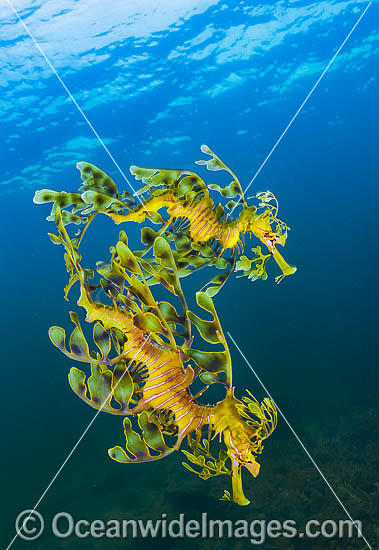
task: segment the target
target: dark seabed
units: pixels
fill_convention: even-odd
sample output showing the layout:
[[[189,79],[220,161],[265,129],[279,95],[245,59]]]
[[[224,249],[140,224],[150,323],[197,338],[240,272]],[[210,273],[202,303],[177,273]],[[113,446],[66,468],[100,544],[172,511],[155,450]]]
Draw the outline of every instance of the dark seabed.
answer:
[[[251,194],[270,188],[280,200],[280,215],[292,227],[283,254],[299,271],[276,286],[274,279],[278,273],[273,263],[267,281],[251,282],[233,275],[214,301],[225,333],[230,332],[351,516],[362,522],[364,535],[374,549],[378,538],[378,295],[378,68],[379,36],[377,30],[378,4],[372,4],[342,51],[251,187]],[[130,164],[195,169],[208,182],[218,181],[219,176],[193,164],[201,157],[200,145],[206,143],[237,173],[244,189],[368,3],[364,2],[220,2],[212,0],[117,2],[55,0],[51,2],[18,0],[16,8],[127,175]],[[46,331],[54,324],[70,329],[69,310],[76,310],[77,291],[74,287],[67,303],[62,296],[67,277],[60,248],[52,245],[46,233],[54,227],[45,220],[50,208],[32,203],[35,189],[76,190],[81,180],[74,164],[82,159],[95,164],[110,174],[122,190],[126,184],[7,5],[0,5],[1,164],[2,304],[3,340],[1,491],[1,545],[6,549],[13,537],[16,515],[34,506],[96,413],[74,395],[66,380],[72,362],[52,347]],[[252,504],[245,507],[219,500],[230,481],[224,475],[204,482],[180,466],[185,455],[179,452],[150,464],[122,465],[109,459],[107,449],[124,443],[121,418],[100,414],[38,506],[47,526],[44,536],[30,543],[17,538],[11,548],[58,549],[180,548],[283,549],[362,550],[367,547],[362,538],[275,538],[259,541],[259,522],[253,546],[247,538],[142,538],[118,540],[93,537],[58,539],[51,534],[51,519],[59,512],[69,512],[76,520],[177,519],[182,512],[186,519],[248,520],[295,520],[300,530],[308,520],[347,520],[347,515],[281,416],[259,460],[262,469],[257,479],[244,472],[244,489]],[[87,266],[106,258],[120,231],[109,219],[101,218],[88,232],[83,251]],[[229,339],[237,397],[248,388],[261,400],[267,394]],[[183,287],[191,305],[206,276],[203,272],[185,279]],[[138,243],[139,227],[131,223],[127,230],[132,242]],[[214,396],[213,390],[201,398],[205,403]],[[258,244],[253,238],[244,251]]]

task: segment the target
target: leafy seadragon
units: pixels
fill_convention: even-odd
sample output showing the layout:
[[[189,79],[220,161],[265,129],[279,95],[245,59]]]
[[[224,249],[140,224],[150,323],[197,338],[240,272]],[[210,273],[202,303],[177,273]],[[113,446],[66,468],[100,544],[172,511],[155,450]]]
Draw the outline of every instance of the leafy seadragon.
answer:
[[[196,294],[197,304],[209,314],[212,319],[204,320],[189,310],[181,286],[177,268],[171,248],[165,239],[157,236],[153,246],[154,264],[150,265],[143,258],[135,256],[128,247],[126,234],[121,230],[117,245],[111,248],[111,259],[109,263],[97,262],[96,270],[100,278],[99,283],[91,282],[96,272],[82,267],[80,254],[77,248],[78,238],[70,238],[64,225],[59,205],[55,211],[55,220],[59,235],[49,234],[53,243],[64,247],[66,268],[69,274],[69,281],[65,289],[65,298],[74,284],[78,283],[80,287],[79,305],[85,309],[87,323],[93,323],[93,339],[98,349],[91,352],[76,313],[71,312],[70,317],[75,325],[67,349],[65,330],[55,326],[50,328],[49,335],[53,344],[69,358],[90,364],[91,372],[90,377],[75,367],[70,369],[69,382],[74,392],[85,402],[96,409],[124,417],[125,448],[116,446],[108,450],[110,458],[123,463],[138,463],[160,459],[181,448],[183,440],[188,435],[189,450],[183,451],[191,464],[183,463],[187,468],[205,479],[215,475],[229,475],[232,482],[232,495],[226,490],[222,499],[245,505],[250,502],[243,494],[241,473],[242,467],[246,467],[254,477],[258,475],[260,466],[254,457],[262,452],[262,443],[276,427],[277,415],[274,403],[266,397],[261,404],[250,394],[240,400],[235,397],[232,382],[232,370],[230,353],[211,297],[202,291]],[[179,313],[170,302],[155,300],[145,278],[145,273],[164,286],[170,293],[181,301],[183,312]],[[222,383],[226,390],[225,398],[213,405],[202,405],[197,399],[213,383]],[[192,348],[193,338],[191,332],[194,325],[204,341],[223,349],[215,351],[200,351]],[[210,453],[210,443],[216,435],[223,439],[227,451],[220,449],[217,459]],[[197,395],[191,395],[190,386],[198,376],[205,385]],[[109,298],[109,305],[96,301],[99,291]],[[128,417],[137,417],[137,427]],[[208,436],[204,438],[203,429],[208,426]],[[194,368],[189,365],[190,359],[194,362]]]
[[[57,207],[62,208],[62,218],[65,225],[72,223],[81,226],[79,242],[91,221],[99,213],[107,214],[117,225],[129,221],[142,223],[148,220],[161,226],[157,231],[148,226],[141,229],[141,240],[146,248],[134,254],[143,257],[149,253],[157,236],[163,236],[174,243],[175,248],[173,252],[180,277],[186,276],[203,267],[212,265],[225,271],[211,280],[204,287],[208,295],[215,296],[234,268],[252,280],[267,278],[266,264],[273,257],[282,272],[276,279],[277,284],[286,276],[295,273],[296,268],[288,264],[277,249],[277,245],[285,246],[288,228],[285,222],[278,218],[278,201],[270,191],[255,194],[258,204],[248,206],[238,178],[208,146],[204,145],[200,148],[211,159],[195,161],[213,171],[223,170],[229,173],[233,179],[230,184],[223,187],[216,184],[206,185],[203,179],[193,171],[149,168],[131,166],[130,171],[137,180],[142,180],[145,186],[135,193],[136,200],[126,191],[120,194],[113,180],[98,168],[91,164],[83,162],[77,164],[83,183],[78,193],[58,192],[44,189],[36,192],[34,199],[36,203],[53,202],[51,214],[47,219],[52,220]],[[253,234],[268,249],[265,255],[259,245],[251,250],[256,254],[251,260],[242,255],[236,265],[237,251],[243,252],[245,234]],[[215,205],[209,190],[216,191],[229,200],[224,208],[221,204]],[[237,206],[241,208],[237,219],[230,219],[225,209],[233,211]],[[154,257],[149,257],[150,262],[154,262]]]

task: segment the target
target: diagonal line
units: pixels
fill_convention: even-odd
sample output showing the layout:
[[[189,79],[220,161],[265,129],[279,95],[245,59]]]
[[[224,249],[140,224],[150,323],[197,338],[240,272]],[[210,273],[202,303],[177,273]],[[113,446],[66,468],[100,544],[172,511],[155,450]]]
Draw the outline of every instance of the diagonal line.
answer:
[[[373,1],[370,1],[338,49],[325,68],[322,73],[305,98],[276,142],[262,163],[246,188],[243,192],[243,197],[259,174],[277,147],[295,120],[313,93],[322,79],[325,75],[356,28],[371,5]],[[241,201],[241,197],[236,203],[230,213],[231,214]]]
[[[78,103],[75,99],[65,83],[64,82],[39,44],[13,5],[10,0],[6,0],[6,1],[31,39],[38,50],[43,57],[50,68],[57,78],[69,97],[72,101],[87,124],[102,146],[117,169],[132,190],[134,195],[136,192],[126,175],[119,165],[110,151]],[[142,201],[137,194],[138,199],[143,207],[145,208]]]
[[[227,334],[240,354],[255,376],[262,387],[269,397],[274,403],[279,413],[300,445],[332,493],[348,517],[352,523],[356,528],[360,537],[364,540],[369,549],[372,550],[371,546],[366,539],[360,529],[358,525],[352,518],[352,517],[344,505],[315,461],[309,452],[304,445],[284,414],[278,406],[248,360],[228,330]]]
[[[22,526],[26,524],[32,514],[38,507],[57,478],[73,454],[86,434],[89,430],[99,414],[103,409],[105,405],[121,381],[128,370],[126,368],[124,372],[101,406],[86,428],[56,473],[46,488],[33,507],[31,512],[27,518],[22,522]],[[7,547],[6,550],[10,549],[20,533],[20,529],[19,529]]]

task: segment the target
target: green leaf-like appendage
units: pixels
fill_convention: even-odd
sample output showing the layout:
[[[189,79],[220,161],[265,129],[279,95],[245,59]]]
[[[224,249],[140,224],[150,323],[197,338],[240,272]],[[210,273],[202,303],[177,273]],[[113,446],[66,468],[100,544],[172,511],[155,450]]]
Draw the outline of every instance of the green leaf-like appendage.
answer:
[[[149,414],[145,411],[138,415],[138,423],[142,431],[143,438],[149,447],[154,450],[160,453],[166,453],[169,448],[166,444],[161,430],[159,426],[153,421],[149,418]]]
[[[161,169],[157,168],[144,168],[131,165],[130,170],[131,174],[138,180],[142,180],[145,185],[134,194],[137,196],[143,195],[146,191],[150,191],[153,196],[158,196],[163,192],[170,190],[179,198],[185,195],[190,201],[190,194],[194,189],[196,193],[201,189],[206,195],[208,194],[206,186],[202,178],[192,171],[184,170]],[[162,188],[160,189],[153,189],[155,188]]]
[[[151,228],[147,226],[148,227],[145,227],[141,228],[141,242],[147,246],[150,247],[154,244],[155,239],[159,236],[160,231],[155,231]]]
[[[74,329],[70,337],[70,351],[67,350],[65,346],[65,330],[60,327],[54,326],[49,329],[49,336],[51,341],[63,354],[72,359],[83,362],[90,362],[94,360],[90,355],[88,345],[83,335],[78,328]]]
[[[196,363],[196,365],[210,373],[214,373],[227,372],[230,362],[228,353],[224,352],[208,352],[197,350],[190,348],[184,348],[184,353],[191,359]]]
[[[124,281],[124,277],[117,275],[114,270],[112,265],[102,261],[98,261],[96,264],[96,271],[109,282],[119,288],[121,287]]]
[[[251,267],[253,260],[244,255],[242,255],[239,260],[239,261],[236,262],[236,266],[235,271],[241,271],[239,270],[245,271],[249,271]]]
[[[96,356],[90,353],[89,347],[80,324],[77,314],[73,312],[70,312],[71,321],[76,325],[70,336],[69,343],[69,351],[65,346],[66,334],[64,329],[60,327],[54,326],[49,329],[49,337],[54,346],[58,348],[62,353],[71,359],[81,362],[91,363],[99,365],[104,365],[117,362],[117,357],[109,359],[108,355],[111,347],[110,336],[99,323],[94,324],[93,337],[95,342],[101,353]]]
[[[199,375],[200,380],[204,383],[204,384],[209,385],[216,383],[226,383],[216,374],[218,373],[212,373],[208,371],[209,372],[204,372]]]
[[[260,246],[251,249],[255,253],[256,257],[251,260],[245,256],[241,256],[240,260],[236,264],[235,271],[244,271],[239,277],[246,276],[252,281],[260,279],[266,280],[268,276],[266,269],[267,262],[273,256],[269,253],[265,255],[263,254]]]
[[[218,458],[213,457],[209,449],[209,441],[204,439],[203,439],[202,443],[192,444],[191,451],[181,450],[188,460],[193,464],[202,469],[200,471],[195,469],[186,462],[182,462],[182,464],[185,468],[199,476],[200,478],[205,480],[218,475],[232,475],[232,471],[224,464],[229,458],[226,452],[222,448],[219,452]]]
[[[192,312],[188,310],[188,318],[190,319],[191,323],[195,325],[199,331],[203,339],[208,342],[215,344],[220,343],[220,337],[218,331],[217,323],[213,319],[212,321],[204,320],[199,317]]]
[[[198,329],[201,336],[207,342],[215,344],[220,343],[225,343],[220,323],[211,297],[203,292],[197,292],[196,295],[197,304],[203,309],[210,313],[213,317],[211,321],[203,320],[189,310],[187,315],[190,320],[196,327]]]
[[[179,315],[176,310],[174,306],[168,302],[163,301],[159,302],[158,301],[158,306],[162,314],[166,320],[166,321],[176,323],[174,324],[179,324],[184,325],[185,321],[185,316],[183,315]]]
[[[134,325],[139,328],[145,332],[154,333],[158,333],[162,334],[167,335],[168,331],[163,327],[161,322],[159,318],[154,314],[150,312],[144,313],[136,314],[133,319]]]
[[[121,415],[130,414],[129,404],[134,392],[134,383],[125,363],[118,363],[113,372],[110,370],[100,365],[91,365],[91,375],[86,382],[86,375],[81,371],[75,367],[71,368],[69,375],[69,383],[74,392],[85,402],[92,407],[108,413]],[[113,397],[119,406],[115,407],[112,404]]]
[[[81,190],[85,192],[89,190],[99,192],[111,197],[118,197],[119,195],[117,187],[113,180],[104,172],[93,164],[81,161],[77,163],[76,167],[80,172],[83,183],[81,189]]]
[[[73,193],[61,191],[61,193],[53,190],[43,189],[36,191],[33,200],[34,204],[41,204],[49,202],[53,202],[53,208],[51,214],[55,213],[56,207],[64,208],[72,205],[73,207],[72,211],[75,213],[82,209],[86,208],[86,203],[82,199],[80,193]]]
[[[229,185],[222,187],[216,184],[212,184],[207,187],[211,189],[215,190],[222,194],[222,196],[229,198],[233,198],[237,196],[242,198],[242,202],[245,203],[243,197],[243,193],[240,182],[234,173],[207,145],[201,145],[201,151],[211,157],[209,160],[204,160],[194,161],[199,165],[205,165],[208,170],[215,171],[224,170],[228,172],[233,178],[232,182]]]
[[[224,197],[227,198],[233,198],[237,196],[240,196],[240,188],[238,183],[234,181],[232,181],[229,185],[222,187],[216,184],[209,184],[208,187],[209,189],[217,191]],[[225,206],[228,208],[228,205]]]
[[[125,269],[133,273],[138,273],[136,274],[142,275],[141,269],[134,255],[128,247],[123,242],[119,241],[116,246],[117,257],[119,261],[119,265]]]
[[[219,157],[206,145],[202,145],[200,150],[204,153],[212,157],[208,160],[201,160],[195,161],[196,164],[201,165],[205,165],[208,170],[214,171],[225,170],[230,171],[227,167]]]
[[[83,226],[91,221],[94,216],[97,212],[119,212],[125,209],[135,208],[138,205],[126,190],[120,195],[115,184],[111,178],[101,170],[92,164],[84,162],[78,162],[77,167],[81,173],[82,185],[79,189],[82,193],[70,193],[62,191],[61,192],[45,189],[36,191],[33,201],[37,204],[52,202],[53,204],[50,215],[47,218],[48,221],[54,221],[56,211],[58,207],[61,209],[62,221],[65,226],[71,223]]]
[[[196,315],[192,311],[187,311],[187,316],[190,320],[197,328],[202,338],[206,341],[213,344],[222,344],[225,349],[221,352],[208,352],[192,349],[184,348],[184,353],[195,361],[196,365],[209,372],[213,373],[226,372],[227,383],[231,378],[231,361],[228,346],[219,321],[213,302],[211,297],[204,292],[197,292],[196,295],[197,304],[203,309],[210,313],[212,317],[212,321],[203,320]]]
[[[236,255],[234,250],[233,250],[231,258],[227,260],[223,258],[218,258],[213,264],[219,269],[224,269],[229,263],[229,268],[223,273],[214,277],[204,285],[203,289],[208,296],[212,297],[216,295],[224,285],[232,272],[234,268],[235,264]]]
[[[126,441],[126,452],[122,447],[118,446],[109,449],[108,453],[111,458],[119,462],[126,463],[137,463],[153,461],[160,459],[174,452],[175,448],[168,447],[165,443],[163,436],[159,427],[155,423],[150,421],[148,412],[144,411],[138,414],[139,425],[143,432],[143,437],[133,430],[131,422],[126,416],[124,420],[124,430]],[[149,447],[155,451],[158,451],[159,455],[150,455]]]
[[[274,402],[270,398],[265,398],[262,403],[259,403],[255,397],[247,390],[249,397],[242,397],[243,404],[237,404],[236,407],[239,413],[242,417],[247,419],[247,424],[257,429],[257,432],[259,439],[265,439],[270,436],[277,426],[277,410]]]
[[[219,499],[222,501],[232,501],[232,497],[230,492],[226,490],[224,490],[223,496]]]
[[[81,196],[83,200],[88,206],[93,208],[93,210],[101,212],[108,209],[112,206],[116,206],[116,210],[125,207],[125,205],[115,197],[109,196],[92,190],[84,191]]]

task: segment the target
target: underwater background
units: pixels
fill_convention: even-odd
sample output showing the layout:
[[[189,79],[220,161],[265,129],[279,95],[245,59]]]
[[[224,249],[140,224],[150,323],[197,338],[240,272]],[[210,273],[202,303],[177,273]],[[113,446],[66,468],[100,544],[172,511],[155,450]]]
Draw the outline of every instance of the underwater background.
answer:
[[[249,190],[251,195],[270,188],[280,200],[279,214],[291,227],[284,254],[297,273],[276,286],[274,264],[266,282],[232,276],[214,301],[224,330],[230,332],[353,518],[362,521],[364,535],[373,547],[378,537],[378,344],[378,102],[379,6],[374,2]],[[126,174],[130,165],[194,169],[208,182],[219,182],[217,175],[193,164],[201,157],[200,146],[207,143],[237,174],[244,190],[367,4],[362,1],[310,2],[226,2],[215,0],[111,1],[84,0],[14,0],[18,12]],[[17,513],[34,505],[96,413],[75,397],[66,380],[72,362],[53,348],[46,333],[51,325],[70,326],[68,310],[77,310],[77,288],[71,292],[69,304],[62,298],[66,277],[61,250],[52,245],[46,233],[54,228],[46,219],[50,207],[31,202],[36,189],[76,190],[81,180],[75,164],[85,159],[111,175],[121,190],[127,185],[8,5],[0,3],[0,117],[2,270],[2,364],[1,545],[5,549],[13,537]],[[124,442],[121,419],[100,413],[38,507],[47,522],[60,510],[88,520],[177,518],[198,519],[204,511],[214,519],[294,519],[301,528],[308,519],[343,519],[347,516],[281,417],[260,458],[261,472],[257,479],[244,474],[244,487],[251,504],[245,508],[219,500],[228,481],[221,476],[204,482],[180,466],[185,455],[179,452],[151,464],[121,465],[109,459],[106,449]],[[48,532],[34,543],[17,539],[11,548],[89,548],[198,548],[240,549],[251,545],[245,539],[191,539],[57,540]],[[83,250],[88,265],[106,257],[120,230],[104,217],[89,230]],[[363,539],[277,539],[256,546],[269,549],[366,549]],[[248,388],[261,400],[266,394],[230,340],[237,397]],[[190,301],[203,283],[200,275],[185,279],[182,285]],[[133,223],[125,230],[138,243],[139,227]]]

